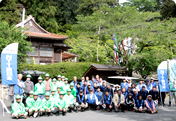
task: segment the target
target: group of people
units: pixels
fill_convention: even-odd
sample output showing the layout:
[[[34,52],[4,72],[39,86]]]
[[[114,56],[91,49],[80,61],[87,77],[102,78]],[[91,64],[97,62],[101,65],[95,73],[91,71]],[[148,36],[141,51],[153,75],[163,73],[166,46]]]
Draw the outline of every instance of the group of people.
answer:
[[[22,80],[22,74],[18,74],[18,83],[14,87],[14,102],[11,107],[12,107],[11,114],[12,118],[27,118],[27,116],[33,117],[37,117],[45,115],[47,116],[56,115],[60,115],[60,114],[64,115],[68,112],[76,111],[74,112],[89,110],[89,109],[96,110],[103,110],[111,112],[113,110],[116,112],[123,111],[121,112],[130,111],[141,112],[157,113],[156,105],[158,104],[159,94],[157,90],[157,86],[153,80],[153,79],[149,80],[147,79],[145,84],[143,80],[140,80],[138,85],[136,85],[129,80],[128,81],[124,78],[120,86],[113,87],[107,82],[98,77],[100,75],[93,76],[90,81],[88,76],[87,78],[82,77],[80,82],[77,81],[77,77],[74,77],[73,81],[68,85],[68,79],[63,76],[59,75],[55,78],[51,79],[48,73],[45,76],[45,80],[42,79],[42,77],[38,77],[38,83],[34,84],[31,80],[31,75],[27,75],[25,83]]]

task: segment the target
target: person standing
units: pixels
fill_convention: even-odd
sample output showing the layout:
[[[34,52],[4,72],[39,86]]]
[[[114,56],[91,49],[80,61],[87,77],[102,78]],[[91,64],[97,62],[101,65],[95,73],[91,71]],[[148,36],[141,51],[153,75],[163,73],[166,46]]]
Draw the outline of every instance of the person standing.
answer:
[[[29,92],[32,91],[34,91],[34,84],[31,80],[31,75],[27,75],[26,77],[26,81],[24,82],[25,86],[24,90],[25,98],[26,100],[29,95]]]
[[[138,93],[142,95],[143,100],[146,100],[148,93],[148,92],[145,87],[146,86],[143,86],[141,91]]]
[[[77,78],[78,77],[74,76],[73,80],[74,81],[70,82],[74,84],[74,88],[76,89],[78,81],[77,83]]]
[[[34,92],[37,92],[38,93],[38,97],[42,100],[44,99],[45,90],[45,86],[42,82],[42,77],[38,77],[38,82],[39,83],[35,84],[34,88]]]
[[[151,83],[153,88],[153,86],[157,87],[157,85],[154,81],[154,78],[152,76],[150,82]]]
[[[125,87],[127,92],[128,88],[128,83],[127,83],[125,78],[123,78],[123,82],[121,84],[121,90],[124,86]]]
[[[22,79],[23,74],[22,76],[22,74],[18,74],[18,80],[17,78],[18,83],[14,85],[14,103],[16,101],[16,97],[15,99],[16,95],[20,95],[21,99],[22,102],[23,98],[23,90],[25,87],[25,85]]]
[[[107,86],[103,93],[104,94],[105,94],[105,90],[108,90],[110,95],[113,97],[113,92],[114,92],[112,88],[110,87],[110,83],[107,83]]]
[[[146,86],[145,84],[146,88],[146,89],[148,92],[152,90],[152,84],[151,84],[149,79],[146,79]]]
[[[140,79],[138,84],[136,88],[137,88],[138,91],[142,90],[142,87],[146,85],[143,83],[143,79]]]
[[[49,74],[47,74],[49,73],[45,74],[45,79],[47,79],[43,81],[43,83],[45,86],[45,92],[47,92],[52,93],[50,92],[52,85],[52,81],[49,80]]]
[[[157,91],[155,86],[153,86],[152,90],[149,91],[149,95],[153,96],[152,97],[153,102],[154,100],[155,108],[158,104],[159,95],[158,91]]]

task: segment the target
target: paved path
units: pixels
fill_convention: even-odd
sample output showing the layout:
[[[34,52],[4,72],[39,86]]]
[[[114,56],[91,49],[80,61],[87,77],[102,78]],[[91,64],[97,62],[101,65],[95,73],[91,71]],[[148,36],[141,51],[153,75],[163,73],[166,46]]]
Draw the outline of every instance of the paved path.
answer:
[[[131,112],[127,111],[124,113],[121,112],[117,113],[113,112],[95,111],[90,111],[82,112],[74,113],[76,112],[71,113],[67,113],[66,116],[61,116],[63,115],[58,116],[44,117],[35,118],[19,119],[17,120],[24,121],[22,120],[29,121],[54,121],[58,120],[65,121],[102,121],[130,121],[128,120],[133,121],[176,121],[176,107],[167,107],[169,106],[161,107],[160,105],[159,109],[159,113],[155,114],[139,113]],[[7,114],[5,111],[5,115],[3,118],[2,113],[2,106],[0,103],[0,121],[15,121],[18,119],[11,119],[10,114]],[[9,101],[5,101],[5,102],[9,109],[11,104]]]

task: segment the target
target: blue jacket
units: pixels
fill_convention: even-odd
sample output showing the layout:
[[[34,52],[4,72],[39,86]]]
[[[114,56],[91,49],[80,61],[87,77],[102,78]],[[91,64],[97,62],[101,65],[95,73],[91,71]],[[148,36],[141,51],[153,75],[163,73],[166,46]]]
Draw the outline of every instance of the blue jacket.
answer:
[[[81,99],[79,94],[78,96],[78,102],[79,102],[83,103],[84,99],[84,95],[83,94]]]
[[[144,102],[143,98],[140,102],[139,99],[137,99],[136,102],[136,107],[138,108],[142,106],[143,108],[144,106]]]
[[[84,83],[82,87],[83,93],[84,95],[85,90],[85,86]],[[88,87],[88,85],[86,85],[86,94],[89,94]]]
[[[14,86],[14,94],[21,94],[22,96],[23,92],[23,91],[21,87],[19,87],[16,83]],[[22,79],[21,82],[23,82]]]
[[[101,85],[100,88],[103,93],[106,88],[106,85],[104,88],[103,85]]]
[[[76,86],[75,90],[76,88],[76,95],[78,95],[80,90],[82,89],[80,85],[79,90]]]
[[[95,94],[93,94],[93,97],[91,101],[90,94],[87,95],[87,100],[85,101],[89,104],[93,104],[96,103],[95,96]]]
[[[128,93],[127,92],[123,93],[122,91],[121,94],[123,94],[126,100]]]
[[[142,89],[139,93],[142,95],[142,99],[145,100],[146,100],[148,93],[148,91],[146,89],[143,93]]]
[[[138,100],[138,92],[135,97],[134,93],[133,96],[132,96],[136,102],[137,98]]]
[[[102,96],[103,93],[100,91],[99,94],[96,90],[95,94],[97,97],[99,102],[101,100]]]
[[[127,92],[128,88],[128,83],[125,83],[125,85],[122,81],[121,86],[121,91],[123,87],[125,87]]]
[[[74,81],[70,82],[74,84],[74,88],[76,89],[77,85],[78,82],[74,83]]]
[[[151,83],[153,88],[153,86],[157,87],[156,83],[155,82]]]
[[[110,94],[108,97],[108,99],[106,95],[104,95],[104,102],[105,104],[109,104],[110,105],[112,101],[111,96]]]

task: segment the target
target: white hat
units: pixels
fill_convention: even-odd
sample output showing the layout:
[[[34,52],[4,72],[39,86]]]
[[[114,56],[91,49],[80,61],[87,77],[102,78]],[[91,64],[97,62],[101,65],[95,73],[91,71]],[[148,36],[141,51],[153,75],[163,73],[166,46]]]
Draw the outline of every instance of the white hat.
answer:
[[[127,84],[129,85],[127,86],[131,88],[131,84]]]
[[[135,89],[133,89],[133,92],[138,91]]]
[[[154,80],[153,76],[152,78],[151,76],[151,80]]]

